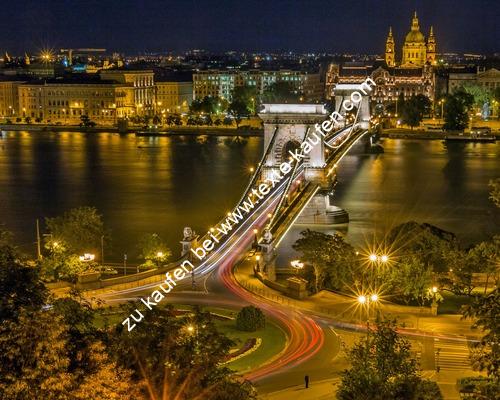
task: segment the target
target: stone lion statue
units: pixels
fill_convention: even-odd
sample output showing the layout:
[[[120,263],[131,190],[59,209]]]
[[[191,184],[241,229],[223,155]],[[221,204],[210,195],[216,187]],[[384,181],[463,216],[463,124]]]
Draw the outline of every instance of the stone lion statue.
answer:
[[[185,227],[183,231],[184,240],[190,240],[195,235],[190,227]]]

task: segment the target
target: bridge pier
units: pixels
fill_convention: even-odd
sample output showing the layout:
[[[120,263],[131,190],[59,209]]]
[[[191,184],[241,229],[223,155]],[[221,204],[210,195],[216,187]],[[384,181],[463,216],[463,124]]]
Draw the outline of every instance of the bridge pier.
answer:
[[[329,225],[340,224],[349,222],[349,214],[344,210],[332,204],[331,197],[331,190],[327,190],[323,189],[323,190],[318,191],[301,213],[296,222],[300,224],[308,224]]]

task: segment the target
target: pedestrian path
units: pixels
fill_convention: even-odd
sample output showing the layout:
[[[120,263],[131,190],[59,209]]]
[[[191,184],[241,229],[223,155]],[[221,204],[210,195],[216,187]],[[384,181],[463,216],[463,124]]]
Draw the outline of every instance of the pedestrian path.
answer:
[[[436,367],[439,367],[441,371],[444,370],[457,370],[470,369],[471,365],[469,357],[470,355],[468,344],[465,340],[453,340],[440,338],[436,338],[434,342]]]
[[[303,400],[330,400],[334,398],[336,387],[340,380],[339,377],[318,382],[311,382],[309,388],[306,389],[304,385],[293,386],[279,391],[262,395],[259,395],[258,399],[261,400],[296,400],[294,399]]]

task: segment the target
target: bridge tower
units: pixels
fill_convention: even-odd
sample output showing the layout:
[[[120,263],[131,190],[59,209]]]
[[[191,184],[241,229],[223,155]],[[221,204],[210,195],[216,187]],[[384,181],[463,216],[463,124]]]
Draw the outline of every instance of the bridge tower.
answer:
[[[329,113],[322,104],[264,104],[259,116],[263,120],[264,128],[264,148],[268,148],[271,143],[270,151],[265,161],[262,171],[262,179],[270,179],[273,170],[279,171],[279,165],[283,162],[289,160],[290,156],[289,151],[295,151],[306,138],[307,133],[314,129],[314,124],[323,122]],[[306,167],[305,176],[308,180],[316,179],[323,180],[323,167],[325,163],[325,148],[322,141],[313,148],[304,161]]]
[[[259,114],[264,123],[264,149],[268,149],[268,154],[263,164],[261,176],[262,180],[270,179],[274,171],[279,173],[279,167],[282,162],[290,160],[290,151],[294,151],[306,139],[308,134],[315,129],[315,124],[320,124],[327,119],[329,113],[322,104],[264,104]],[[303,180],[318,184],[321,188],[311,200],[299,217],[298,222],[303,223],[331,224],[348,221],[348,216],[346,212],[332,205],[330,198],[335,176],[333,175],[328,176],[325,166],[327,151],[323,140],[316,144],[303,161],[304,167]]]
[[[357,120],[361,129],[369,129],[370,119],[370,99],[369,94],[373,88],[368,84],[364,83],[362,84],[337,84],[333,89],[333,93],[335,97],[335,103],[337,111],[342,115],[345,115],[353,105],[358,111]],[[374,86],[375,83],[372,81]]]

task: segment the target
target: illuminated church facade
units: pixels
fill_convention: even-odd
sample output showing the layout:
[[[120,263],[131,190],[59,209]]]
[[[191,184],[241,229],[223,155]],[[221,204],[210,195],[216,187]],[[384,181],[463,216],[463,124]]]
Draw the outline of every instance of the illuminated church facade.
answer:
[[[333,63],[329,65],[326,78],[326,85],[327,95],[331,95],[333,89],[337,83],[360,83],[370,76],[377,84],[371,97],[374,102],[378,103],[395,102],[401,94],[406,98],[415,95],[422,94],[433,100],[435,93],[435,75],[433,66],[436,62],[436,40],[432,26],[427,38],[422,34],[416,11],[411,22],[411,28],[405,38],[400,57],[397,56],[395,41],[391,27],[385,45],[385,57],[374,61],[366,62],[348,62],[341,64]]]
[[[402,58],[400,66],[407,68],[418,68],[423,66],[426,64],[434,65],[436,61],[436,41],[432,25],[427,40],[420,30],[419,20],[418,19],[416,11],[412,19],[411,29],[406,36],[404,44],[402,48]],[[391,27],[386,41],[385,56],[385,60],[388,67],[396,67],[396,63],[395,42]]]

